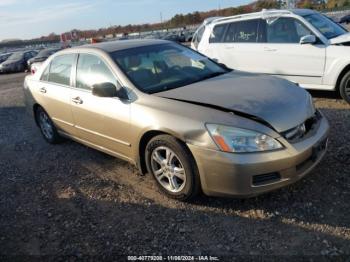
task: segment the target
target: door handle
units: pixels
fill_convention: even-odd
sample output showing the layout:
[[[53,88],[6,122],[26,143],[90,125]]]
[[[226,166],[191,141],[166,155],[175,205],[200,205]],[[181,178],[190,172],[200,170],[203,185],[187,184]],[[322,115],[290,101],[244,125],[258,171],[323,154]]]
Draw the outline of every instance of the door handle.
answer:
[[[79,97],[75,97],[77,98],[72,98],[72,102],[74,102],[76,104],[82,104],[83,102],[83,100]]]
[[[47,93],[47,91],[45,87],[43,87],[38,90],[42,93]]]

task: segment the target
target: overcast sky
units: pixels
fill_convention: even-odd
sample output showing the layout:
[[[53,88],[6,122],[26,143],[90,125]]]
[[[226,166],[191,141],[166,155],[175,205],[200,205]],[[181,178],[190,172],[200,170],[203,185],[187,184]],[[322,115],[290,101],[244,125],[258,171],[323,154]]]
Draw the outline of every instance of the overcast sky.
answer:
[[[164,20],[169,19],[174,15],[178,13],[187,13],[195,11],[204,11],[214,9],[242,5],[253,1],[250,0],[94,0],[96,1],[88,0],[0,0],[0,41],[5,39],[16,38],[27,39],[47,35],[52,32],[60,33],[74,29],[97,29],[101,27],[107,27],[111,25],[120,25],[142,23],[150,23],[160,21],[160,13],[162,13]]]

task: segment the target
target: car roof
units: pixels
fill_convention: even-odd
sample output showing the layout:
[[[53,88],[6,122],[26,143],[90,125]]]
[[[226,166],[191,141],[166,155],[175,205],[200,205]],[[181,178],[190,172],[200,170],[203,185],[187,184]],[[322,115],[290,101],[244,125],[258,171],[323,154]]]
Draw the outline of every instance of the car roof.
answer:
[[[152,39],[144,39],[140,40],[125,40],[119,41],[121,40],[100,43],[94,44],[90,44],[82,46],[71,48],[71,50],[92,49],[97,49],[102,50],[108,53],[127,49],[140,47],[145,46],[160,44],[172,43],[172,42],[164,40]]]
[[[254,19],[259,18],[265,16],[271,16],[294,15],[304,16],[306,15],[318,13],[316,11],[308,9],[263,9],[262,11],[258,12],[248,13],[225,17],[215,17],[212,19],[206,19],[203,24],[209,24],[219,22],[230,21],[236,19],[245,19],[243,18],[250,19]]]

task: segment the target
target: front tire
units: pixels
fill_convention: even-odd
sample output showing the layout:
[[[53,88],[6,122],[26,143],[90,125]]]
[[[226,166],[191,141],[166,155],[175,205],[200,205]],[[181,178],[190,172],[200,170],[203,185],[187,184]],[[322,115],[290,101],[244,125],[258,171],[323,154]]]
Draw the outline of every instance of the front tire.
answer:
[[[346,102],[350,104],[350,71],[345,74],[340,83],[339,90],[341,96]]]
[[[57,130],[52,121],[46,112],[42,107],[38,107],[35,112],[35,114],[36,120],[43,136],[46,141],[51,144],[56,144],[61,142],[63,138],[59,135]]]
[[[150,140],[146,148],[145,156],[148,173],[153,175],[160,189],[169,197],[183,201],[189,200],[195,197],[200,191],[200,183],[197,166],[191,153],[185,145],[174,137],[167,135],[159,135]]]

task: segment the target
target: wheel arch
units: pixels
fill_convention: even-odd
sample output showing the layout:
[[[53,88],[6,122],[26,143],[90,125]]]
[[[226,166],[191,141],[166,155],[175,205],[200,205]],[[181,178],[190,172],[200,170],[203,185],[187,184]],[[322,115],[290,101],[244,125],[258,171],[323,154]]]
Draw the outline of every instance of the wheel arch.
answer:
[[[40,105],[41,104],[35,103],[33,105],[32,111],[33,109],[33,114],[36,125],[39,126],[38,120],[36,114],[37,109],[40,107],[42,108],[42,106]]]
[[[167,135],[172,136],[179,140],[189,151],[192,154],[185,141],[182,137],[177,134],[168,130],[163,130],[151,129],[143,133],[139,140],[138,149],[138,160],[137,162],[139,170],[142,174],[146,174],[147,172],[146,162],[145,157],[145,153],[146,147],[149,141],[153,138],[159,135]]]
[[[344,66],[346,67],[342,70],[337,79],[336,85],[336,89],[339,93],[340,85],[340,84],[342,80],[346,73],[348,73],[350,70],[350,64],[346,65],[348,66]]]

